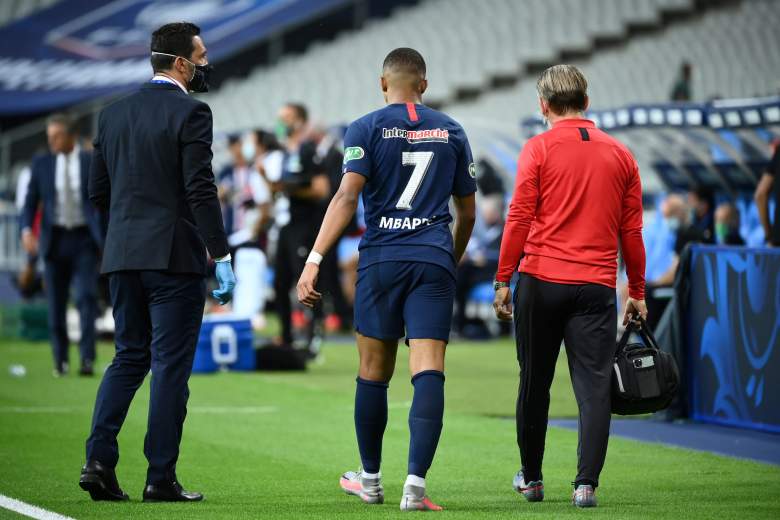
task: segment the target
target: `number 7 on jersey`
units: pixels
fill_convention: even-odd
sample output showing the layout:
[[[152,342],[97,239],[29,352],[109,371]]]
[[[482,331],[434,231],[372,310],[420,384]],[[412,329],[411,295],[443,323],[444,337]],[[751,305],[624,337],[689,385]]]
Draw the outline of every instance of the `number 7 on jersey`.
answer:
[[[402,166],[414,166],[411,176],[396,205],[396,209],[407,210],[412,210],[412,203],[427,172],[435,152],[425,151],[419,151],[417,152],[402,152]]]

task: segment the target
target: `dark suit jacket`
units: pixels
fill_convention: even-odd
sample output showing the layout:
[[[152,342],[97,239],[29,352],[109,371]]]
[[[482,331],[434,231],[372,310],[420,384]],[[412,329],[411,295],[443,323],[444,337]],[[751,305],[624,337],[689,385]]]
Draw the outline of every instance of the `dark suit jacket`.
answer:
[[[25,203],[21,217],[21,228],[32,228],[38,206],[42,203],[43,208],[39,249],[41,255],[46,259],[51,249],[51,232],[55,222],[58,199],[55,181],[56,173],[56,156],[52,154],[47,154],[34,157],[31,166],[31,176]],[[92,156],[90,152],[83,151],[79,154],[81,174],[81,196],[85,221],[98,249],[102,248],[104,232],[103,222],[100,214],[89,200],[88,191],[88,181]]]
[[[155,270],[206,275],[206,249],[216,259],[229,253],[211,165],[212,153],[212,115],[208,105],[185,94],[176,85],[164,83],[146,83],[136,92],[108,106],[101,112],[89,184],[90,198],[97,207],[109,209],[108,229],[101,270],[104,274],[124,270]]]

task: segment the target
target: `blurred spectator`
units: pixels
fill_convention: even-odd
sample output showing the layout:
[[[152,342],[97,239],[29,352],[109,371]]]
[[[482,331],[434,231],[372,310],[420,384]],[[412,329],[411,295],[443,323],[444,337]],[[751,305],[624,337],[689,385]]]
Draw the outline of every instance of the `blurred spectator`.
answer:
[[[775,147],[771,162],[762,176],[755,192],[755,199],[758,209],[760,221],[765,233],[766,241],[767,245],[771,247],[780,247],[780,183],[777,179],[780,174],[780,142]],[[770,196],[774,197],[775,205],[774,224],[770,223],[769,210],[769,200]]]
[[[504,198],[506,193],[502,177],[497,169],[489,159],[482,157],[477,162],[477,184],[480,195],[485,196],[495,195],[497,194]]]
[[[692,65],[688,62],[683,62],[681,66],[671,92],[671,100],[683,102],[691,101],[693,97],[691,84],[692,74]]]
[[[701,234],[701,241],[707,243],[713,243],[715,239],[714,231],[714,212],[715,206],[714,197],[714,193],[710,188],[699,186],[688,192],[688,204],[691,209],[690,225]]]
[[[715,215],[715,233],[716,243],[720,245],[744,246],[745,242],[740,233],[740,215],[738,210],[732,203],[723,203],[716,208]]]
[[[494,192],[491,196],[483,197],[479,201],[477,221],[463,258],[457,268],[456,279],[456,304],[454,329],[460,333],[464,331],[467,321],[465,310],[470,292],[477,284],[485,282],[491,282],[498,267],[498,261],[504,224],[504,202],[502,194]]]
[[[269,232],[268,241],[276,241],[279,230],[289,222],[289,200],[282,192],[277,189],[282,176],[285,151],[274,133],[259,129],[254,132],[253,146],[255,167],[271,189],[272,194],[273,206],[271,213],[272,228]],[[273,234],[273,238],[269,235]]]
[[[686,203],[686,199],[677,194],[671,194],[663,201],[661,209],[665,225],[675,234],[674,249],[674,255],[671,265],[662,275],[647,283],[646,299],[648,311],[648,324],[653,329],[662,316],[671,296],[671,291],[665,290],[673,286],[679,263],[680,255],[688,244],[704,242],[703,234],[700,229],[695,226],[691,225],[691,216],[694,212]]]
[[[237,280],[233,299],[232,310],[235,315],[250,318],[254,329],[263,329],[266,323],[264,315],[267,287],[266,230],[271,219],[272,205],[271,191],[265,176],[265,160],[273,150],[280,154],[279,146],[272,134],[258,129],[244,138],[232,137],[230,143],[235,165],[226,169],[221,177],[220,193],[226,198],[229,206],[227,212],[232,214],[233,228],[228,240],[233,252],[233,263]]]
[[[353,312],[343,293],[340,278],[338,255],[338,248],[332,248],[322,261],[319,281],[324,297],[323,304],[330,307],[327,312],[325,324],[326,330],[332,331],[351,328]],[[324,213],[331,200],[338,190],[342,174],[343,154],[336,138],[321,125],[315,125],[310,134],[311,139],[316,143],[317,160],[327,175],[329,182],[330,192],[328,196],[322,203]],[[342,236],[355,233],[358,228],[356,214],[347,226]]]
[[[38,254],[28,254],[26,260],[19,273],[16,280],[18,289],[23,298],[31,298],[42,289],[42,279],[37,268],[38,258]],[[25,167],[20,171],[17,181],[15,204],[20,215],[23,212],[31,177],[31,168]],[[39,237],[40,229],[41,210],[39,208],[35,215],[32,228],[32,232],[35,237]]]
[[[283,193],[289,200],[289,222],[279,230],[275,261],[275,301],[282,328],[281,342],[285,345],[292,345],[293,341],[290,293],[304,267],[305,262],[318,232],[318,227],[323,215],[323,202],[331,193],[328,175],[317,158],[317,145],[309,138],[308,113],[304,105],[289,103],[281,108],[278,115],[277,134],[284,138],[285,152],[281,177],[278,181],[270,183],[274,193]],[[312,335],[309,339],[309,347],[312,347],[314,324],[312,324]],[[321,314],[321,308],[316,308],[316,312]]]
[[[270,217],[271,195],[267,182],[255,169],[255,162],[262,154],[262,149],[258,150],[256,133],[248,135],[244,142],[237,136],[230,136],[229,141],[229,148],[233,160],[232,164],[225,167],[219,176],[219,197],[223,204],[227,232],[230,237],[229,241],[232,248],[257,239],[262,228]]]
[[[247,167],[247,163],[251,158],[245,158],[242,152],[242,140],[240,136],[231,134],[228,138],[228,148],[231,158],[231,163],[227,165],[222,169],[217,177],[218,187],[218,197],[223,208],[223,218],[226,234],[232,233],[233,229],[234,214],[237,210],[233,203],[234,179],[246,176],[240,172],[246,171]],[[254,154],[254,146],[252,146],[251,154]]]
[[[661,210],[665,225],[675,234],[674,250],[675,254],[674,260],[666,272],[659,277],[649,282],[648,285],[654,287],[670,287],[673,283],[679,261],[679,255],[688,243],[701,241],[701,233],[694,227],[690,225],[690,212],[685,200],[681,195],[675,194],[671,194],[663,201]]]
[[[31,176],[31,171],[30,167],[26,166],[18,174],[15,196],[15,204],[17,209],[20,213],[23,211]]]
[[[76,124],[68,115],[54,114],[48,119],[46,130],[50,153],[34,159],[21,220],[23,246],[29,255],[41,254],[45,265],[44,280],[48,306],[49,322],[56,376],[67,374],[69,361],[69,345],[66,316],[70,285],[74,282],[76,304],[80,317],[81,335],[79,344],[81,359],[80,374],[86,376],[94,375],[95,345],[95,321],[98,309],[97,300],[98,258],[103,238],[103,223],[100,215],[90,202],[87,193],[87,181],[92,157],[90,153],[82,151],[78,145]],[[33,233],[38,205],[42,205],[40,240]]]

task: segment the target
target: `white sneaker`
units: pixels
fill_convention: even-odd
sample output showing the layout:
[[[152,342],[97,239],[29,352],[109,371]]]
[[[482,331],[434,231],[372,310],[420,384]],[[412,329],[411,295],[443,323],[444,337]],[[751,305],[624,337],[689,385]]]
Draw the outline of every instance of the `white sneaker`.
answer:
[[[442,507],[432,502],[425,494],[425,488],[408,484],[406,484],[403,489],[403,493],[400,505],[400,511],[443,511]]]
[[[597,503],[594,486],[589,485],[579,485],[573,493],[572,498],[572,503],[577,507],[585,508],[586,507],[596,507]]]
[[[515,476],[513,480],[513,488],[525,497],[528,502],[535,502],[542,501],[544,497],[544,486],[542,480],[526,482],[522,471],[519,471]]]
[[[365,478],[362,470],[356,471],[349,471],[343,474],[340,479],[340,487],[349,495],[358,496],[365,504],[382,504],[384,501],[384,492],[381,483],[381,476],[377,478]]]

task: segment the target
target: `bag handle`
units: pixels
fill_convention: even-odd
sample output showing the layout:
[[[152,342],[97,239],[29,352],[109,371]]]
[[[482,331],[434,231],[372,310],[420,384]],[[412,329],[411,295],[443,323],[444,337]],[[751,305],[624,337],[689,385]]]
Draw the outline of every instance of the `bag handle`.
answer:
[[[660,350],[656,340],[652,332],[644,319],[640,317],[639,319],[630,321],[617,345],[616,355],[624,350],[632,333],[634,332],[638,333],[648,347],[656,350]]]

